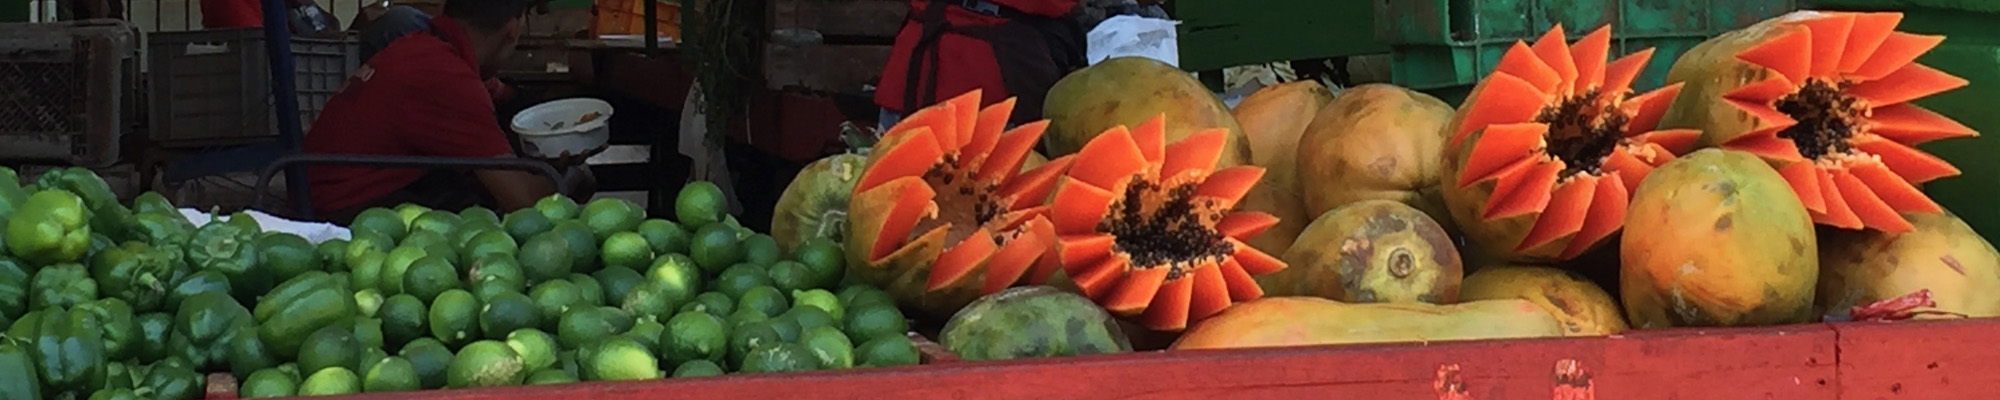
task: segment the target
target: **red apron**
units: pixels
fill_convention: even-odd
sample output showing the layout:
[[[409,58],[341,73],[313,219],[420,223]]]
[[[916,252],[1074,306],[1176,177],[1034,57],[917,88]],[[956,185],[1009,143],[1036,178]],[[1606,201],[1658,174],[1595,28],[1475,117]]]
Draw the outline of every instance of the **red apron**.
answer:
[[[1077,21],[1066,13],[1075,8],[1076,0],[1010,0],[1011,5],[979,0],[914,0],[908,24],[899,35],[896,46],[877,88],[876,102],[887,109],[904,113],[974,89],[983,89],[982,104],[994,104],[1010,96],[1018,98],[1011,122],[1022,123],[1039,119],[1047,90],[1066,73],[1084,66],[1084,34]]]

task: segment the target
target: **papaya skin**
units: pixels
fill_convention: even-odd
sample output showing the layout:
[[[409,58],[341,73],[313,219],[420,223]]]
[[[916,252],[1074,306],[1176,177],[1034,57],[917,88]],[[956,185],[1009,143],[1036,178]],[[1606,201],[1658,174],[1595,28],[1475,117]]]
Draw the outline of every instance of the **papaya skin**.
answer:
[[[777,217],[772,220],[771,234],[784,252],[789,253],[809,239],[823,237],[839,239],[845,233],[846,207],[854,185],[867,161],[866,157],[853,154],[838,154],[820,159],[806,166],[783,191],[775,207]]]
[[[1629,328],[1618,305],[1605,290],[1589,280],[1572,272],[1548,267],[1524,265],[1496,265],[1482,268],[1466,277],[1461,288],[1460,301],[1512,299],[1527,300],[1546,310],[1562,324],[1565,336],[1574,337],[1604,336],[1621,333]]]
[[[1266,87],[1250,94],[1237,105],[1232,113],[1243,128],[1250,143],[1253,164],[1265,168],[1267,172],[1263,179],[1243,200],[1241,209],[1264,212],[1279,217],[1279,223],[1246,243],[1268,254],[1283,254],[1312,219],[1305,207],[1296,164],[1296,147],[1317,112],[1334,99],[1333,94],[1316,81],[1304,80]]]
[[[1439,218],[1462,222],[1455,226],[1467,242],[1467,253],[1476,254],[1477,258],[1508,262],[1549,263],[1562,261],[1560,255],[1570,239],[1564,238],[1524,251],[1515,249],[1531,231],[1540,213],[1531,213],[1493,220],[1484,220],[1484,210],[1499,180],[1482,181],[1460,188],[1451,180],[1441,181],[1440,205],[1450,218]],[[1440,168],[1442,177],[1458,177],[1469,162],[1473,148],[1484,135],[1482,130],[1465,139],[1457,146],[1444,145]],[[1452,117],[1448,126],[1439,131],[1439,139],[1443,140],[1465,122],[1467,107],[1461,107]],[[1482,80],[1469,95],[1469,99],[1479,98],[1491,80]]]
[[[1904,215],[1916,227],[1910,233],[1894,234],[1873,230],[1864,231],[1822,228],[1820,253],[1821,271],[1818,295],[1820,314],[1845,314],[1850,308],[1929,289],[1936,304],[1932,309],[1945,314],[1918,313],[1916,319],[1969,317],[1979,318],[2000,316],[2000,255],[1993,246],[1957,217],[1947,212],[1942,214],[1908,213]]]
[[[1632,327],[1640,329],[1697,326],[1760,326],[1813,322],[1814,289],[1818,279],[1819,255],[1813,221],[1781,175],[1753,154],[1729,150],[1703,149],[1657,168],[1640,186],[1633,197],[1621,243],[1621,297]]]
[[[1741,29],[1724,33],[1701,43],[1681,55],[1672,65],[1665,80],[1666,84],[1683,83],[1681,92],[1661,120],[1660,129],[1698,129],[1703,131],[1698,147],[1713,147],[1764,126],[1765,122],[1727,101],[1721,101],[1724,95],[1744,86],[1774,77],[1776,73],[1770,69],[1738,59],[1737,55],[1757,45],[1804,28],[1791,22],[1817,18],[1826,14],[1814,11],[1796,11],[1782,16],[1765,20]]]
[[[1424,213],[1403,203],[1387,200],[1365,200],[1328,211],[1310,224],[1289,251],[1281,256],[1289,268],[1257,278],[1268,294],[1278,296],[1312,296],[1352,303],[1421,303],[1446,304],[1458,302],[1463,270],[1462,260],[1450,236]]]
[[[1414,342],[1554,337],[1562,336],[1561,325],[1542,308],[1524,300],[1514,299],[1478,301],[1449,305],[1411,304],[1350,304],[1313,297],[1267,297],[1255,301],[1239,304],[1195,326],[1180,337],[1170,350],[1219,349],[1347,344]]]
[[[1060,157],[1077,153],[1091,140],[1114,126],[1134,127],[1162,113],[1166,114],[1166,143],[1174,143],[1203,130],[1221,128],[1229,129],[1226,147],[1216,165],[1220,168],[1248,164],[1251,159],[1251,151],[1243,129],[1223,102],[1187,72],[1150,58],[1138,57],[1117,57],[1071,73],[1052,86],[1045,100],[1043,115],[1052,122],[1043,138],[1043,150],[1049,157]]]
[[[1445,208],[1440,186],[1446,176],[1442,164],[1449,131],[1445,130],[1456,112],[1451,106],[1432,96],[1388,84],[1364,84],[1346,90],[1318,111],[1296,146],[1297,171],[1307,215],[1318,215],[1347,204],[1365,200],[1379,199],[1403,202],[1424,211],[1450,232],[1457,232],[1454,216]]]

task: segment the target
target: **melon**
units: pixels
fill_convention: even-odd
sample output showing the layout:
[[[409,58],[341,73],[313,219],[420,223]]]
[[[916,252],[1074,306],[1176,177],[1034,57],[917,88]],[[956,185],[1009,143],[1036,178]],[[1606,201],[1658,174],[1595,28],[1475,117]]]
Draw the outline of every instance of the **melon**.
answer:
[[[1814,320],[1813,305],[1819,271],[1818,244],[1811,217],[1779,173],[1750,153],[1709,148],[1693,152],[1653,171],[1638,188],[1633,197],[1620,244],[1620,293],[1630,324],[1638,329],[1695,326],[1758,326],[1802,323]]]
[[[1512,299],[1476,301],[1450,305],[1403,303],[1350,304],[1314,297],[1269,297],[1236,306],[1199,324],[1182,335],[1172,346],[1172,350],[1219,349],[1377,343],[1422,342],[1520,338],[1557,337],[1564,335],[1561,324],[1542,308],[1526,300]]]
[[[1111,315],[1087,298],[1048,286],[1022,286],[1008,289],[980,298],[959,311],[943,328],[939,342],[945,349],[965,360],[977,361],[1056,357],[1131,352],[1132,346],[1119,324]]]
[[[1051,121],[1044,142],[1046,156],[1060,157],[1077,153],[1092,139],[1116,126],[1135,127],[1157,115],[1167,115],[1164,127],[1167,142],[1177,142],[1199,131],[1220,128],[1228,131],[1224,150],[1215,168],[1248,164],[1251,159],[1251,151],[1243,130],[1224,103],[1189,73],[1154,59],[1143,57],[1115,57],[1071,73],[1054,84],[1047,94],[1042,115]]]

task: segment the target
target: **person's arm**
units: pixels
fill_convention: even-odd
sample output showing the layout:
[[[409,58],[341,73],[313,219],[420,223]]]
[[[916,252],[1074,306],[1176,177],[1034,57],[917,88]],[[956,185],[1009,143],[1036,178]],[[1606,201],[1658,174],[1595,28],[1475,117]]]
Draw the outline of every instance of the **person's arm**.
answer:
[[[1060,17],[1068,14],[1079,5],[1079,0],[988,0],[994,3],[1011,8],[1024,13],[1046,17]]]
[[[484,185],[495,200],[496,205],[501,212],[509,212],[533,206],[536,201],[555,193],[553,182],[541,175],[518,170],[480,170],[474,172],[477,179]],[[510,155],[500,158],[514,158]]]
[[[495,117],[495,109],[484,84],[467,70],[441,74],[440,78],[411,89],[417,92],[405,97],[409,108],[404,111],[410,135],[403,135],[421,154],[448,157],[481,158],[513,158],[513,151]],[[503,213],[530,206],[539,199],[555,193],[553,183],[538,174],[513,170],[478,170],[473,173],[492,196]]]

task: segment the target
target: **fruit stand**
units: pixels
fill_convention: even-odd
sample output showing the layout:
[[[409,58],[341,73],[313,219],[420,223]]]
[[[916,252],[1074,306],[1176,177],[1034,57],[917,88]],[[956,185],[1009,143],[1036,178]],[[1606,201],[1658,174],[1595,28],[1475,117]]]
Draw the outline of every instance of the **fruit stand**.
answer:
[[[30,176],[0,171],[0,377],[0,398],[195,399],[331,396],[362,399],[725,398],[1120,398],[1725,399],[1984,398],[1999,389],[2000,251],[1955,211],[1971,208],[1925,190],[1977,164],[1924,149],[1979,141],[1980,119],[1933,95],[1995,82],[1971,62],[1933,70],[1921,56],[1945,39],[1907,32],[1905,13],[1873,11],[1799,11],[1746,19],[1669,50],[1624,48],[1628,25],[1533,22],[1514,38],[1481,42],[1461,101],[1384,83],[1331,89],[1309,80],[1264,87],[1231,108],[1184,70],[1148,58],[1116,57],[1069,74],[1052,88],[1042,121],[1009,127],[1015,101],[986,102],[976,89],[914,112],[876,135],[846,136],[851,148],[808,165],[782,192],[768,228],[744,226],[716,183],[692,180],[654,208],[615,198],[580,200],[554,194],[518,211],[433,209],[415,204],[365,210],[347,226],[282,220],[255,209],[229,214],[174,205],[155,192],[119,199],[92,170],[70,167]]]

